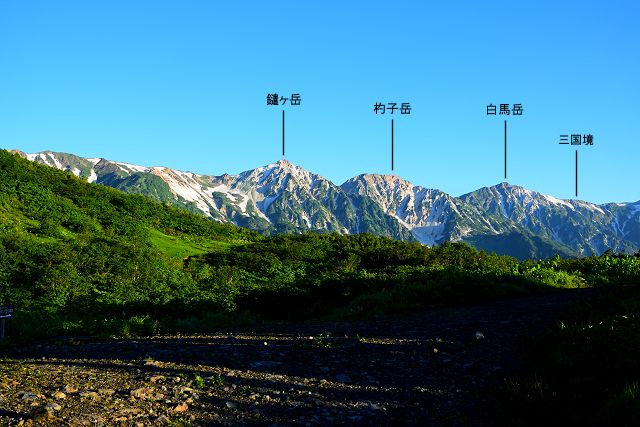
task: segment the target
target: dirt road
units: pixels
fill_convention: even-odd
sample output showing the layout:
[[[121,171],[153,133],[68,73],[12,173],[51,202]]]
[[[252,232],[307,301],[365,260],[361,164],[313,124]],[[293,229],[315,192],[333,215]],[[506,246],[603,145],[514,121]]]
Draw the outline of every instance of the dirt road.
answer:
[[[12,350],[0,359],[0,425],[175,425],[407,425],[470,426],[491,424],[486,411],[488,396],[508,372],[518,369],[522,361],[523,343],[553,323],[569,304],[582,297],[580,290],[471,306],[437,308],[425,312],[381,317],[360,321],[270,325],[247,331],[229,331],[197,336],[166,336],[144,339],[103,341],[64,339]]]

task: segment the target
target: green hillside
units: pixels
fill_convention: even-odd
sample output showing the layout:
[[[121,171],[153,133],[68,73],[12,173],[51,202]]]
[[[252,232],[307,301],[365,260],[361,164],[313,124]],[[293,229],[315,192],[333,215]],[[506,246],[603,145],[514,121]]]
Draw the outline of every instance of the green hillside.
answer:
[[[182,257],[220,250],[261,239],[257,234],[234,226],[217,224],[198,215],[136,195],[129,195],[105,186],[88,184],[69,173],[36,164],[4,151],[0,151],[0,304],[13,304],[21,314],[29,313],[40,316],[56,316],[63,312],[65,316],[82,318],[93,312],[107,315],[124,310],[138,312],[136,308],[150,304],[158,310],[169,304],[198,298],[199,290],[195,281],[182,270]]]
[[[448,243],[432,248],[416,243],[369,235],[307,234],[266,237],[239,227],[215,223],[199,215],[137,195],[132,195],[101,185],[89,184],[69,173],[28,161],[5,151],[0,151],[0,305],[15,305],[17,314],[8,324],[8,335],[22,339],[44,335],[76,333],[147,334],[173,330],[188,331],[207,329],[222,322],[270,319],[293,320],[326,317],[346,317],[420,309],[438,303],[468,303],[523,295],[552,289],[612,283],[635,283],[640,276],[637,257],[594,257],[577,260],[524,261],[476,250],[464,243]],[[513,238],[513,243],[528,251],[527,246]]]
[[[533,259],[545,259],[558,255],[564,258],[570,258],[578,255],[572,249],[560,243],[533,234],[524,229],[517,230],[501,234],[494,234],[476,235],[468,237],[462,240],[477,249],[496,253],[500,255],[510,255],[520,260]]]

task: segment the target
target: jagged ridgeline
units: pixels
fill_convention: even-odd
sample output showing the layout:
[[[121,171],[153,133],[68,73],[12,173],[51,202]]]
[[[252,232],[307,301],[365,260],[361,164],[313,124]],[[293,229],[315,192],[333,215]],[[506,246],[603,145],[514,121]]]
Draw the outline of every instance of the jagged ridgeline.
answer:
[[[238,225],[269,235],[292,232],[312,231],[318,233],[337,232],[343,234],[371,233],[375,235],[436,246],[448,241],[469,243],[477,248],[523,259],[534,258],[544,259],[558,254],[567,257],[600,254],[609,249],[615,252],[635,253],[640,247],[640,203],[613,203],[598,205],[577,200],[563,200],[505,183],[477,190],[459,197],[453,197],[439,190],[415,185],[397,176],[370,174],[359,175],[340,185],[284,160],[235,175],[211,176],[179,171],[164,167],[146,167],[96,158],[89,159],[67,154],[47,151],[35,154],[19,153],[32,161],[68,171],[89,181],[111,186],[126,192],[140,194],[202,214],[220,222]]]

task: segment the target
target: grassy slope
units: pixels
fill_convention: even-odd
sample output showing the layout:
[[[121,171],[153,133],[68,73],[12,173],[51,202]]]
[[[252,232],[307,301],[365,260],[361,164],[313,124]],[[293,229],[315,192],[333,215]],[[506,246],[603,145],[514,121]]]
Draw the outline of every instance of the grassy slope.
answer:
[[[126,309],[131,315],[153,309],[160,314],[166,304],[185,304],[201,297],[208,284],[199,285],[182,270],[182,260],[189,256],[220,251],[262,238],[255,233],[229,225],[217,224],[201,216],[136,195],[129,195],[102,185],[89,184],[69,173],[36,164],[0,149],[0,304],[13,304],[22,320],[12,322],[11,328],[20,326],[24,333],[37,330],[40,335],[75,330],[62,324],[66,318],[85,319],[89,316],[111,316]]]
[[[253,240],[258,235],[233,226],[215,224],[199,215],[189,214],[183,210],[158,203],[138,195],[128,195],[101,185],[89,184],[69,173],[33,163],[23,159],[4,150],[0,150],[0,232],[14,231],[33,236],[44,236],[65,241],[73,238],[82,232],[97,234],[108,232],[121,233],[124,227],[118,229],[116,221],[121,220],[129,225],[148,229],[153,243],[156,247],[172,257],[192,255],[221,250],[231,245]],[[46,225],[51,229],[45,231],[40,229]]]
[[[196,236],[183,235],[179,236],[175,235],[169,235],[155,229],[150,229],[150,240],[154,247],[171,258],[177,260],[181,260],[190,256],[201,255],[207,253],[214,253],[223,252],[243,244],[242,242],[231,242],[214,240],[207,238],[199,238]]]

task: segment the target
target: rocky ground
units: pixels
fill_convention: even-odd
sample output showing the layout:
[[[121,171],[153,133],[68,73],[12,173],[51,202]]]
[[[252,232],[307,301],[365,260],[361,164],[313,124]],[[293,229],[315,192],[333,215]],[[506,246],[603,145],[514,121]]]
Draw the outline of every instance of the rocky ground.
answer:
[[[524,342],[551,324],[570,303],[580,297],[580,290],[463,307],[436,308],[425,312],[381,317],[360,321],[268,325],[248,331],[230,331],[194,336],[163,336],[131,340],[58,339],[6,351],[0,360],[0,425],[130,426],[251,425],[413,425],[466,426],[489,425],[491,417],[487,410],[492,390],[500,384],[506,374],[520,367]]]

